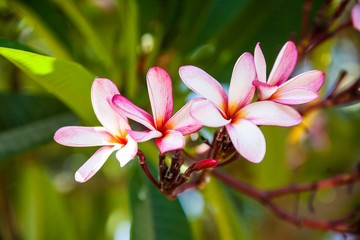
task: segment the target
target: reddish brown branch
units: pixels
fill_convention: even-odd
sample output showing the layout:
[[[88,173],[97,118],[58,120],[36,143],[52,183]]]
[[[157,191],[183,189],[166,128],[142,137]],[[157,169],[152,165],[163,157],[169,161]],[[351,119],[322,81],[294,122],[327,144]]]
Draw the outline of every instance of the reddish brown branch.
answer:
[[[310,191],[328,188],[336,186],[344,185],[348,185],[355,182],[360,180],[360,168],[350,174],[341,174],[331,178],[311,183],[307,183],[295,185],[292,185],[277,189],[268,191],[266,193],[267,197],[272,198],[299,192]]]
[[[139,158],[139,162],[141,167],[147,176],[154,185],[159,189],[160,185],[159,184],[155,179],[149,170],[147,164],[146,158],[144,154],[141,150],[138,150],[137,155]]]
[[[240,156],[237,152],[229,159],[219,163],[216,167],[222,167],[231,163],[240,157]]]
[[[359,233],[359,230],[356,224],[347,223],[346,221],[352,219],[355,215],[359,213],[359,209],[357,208],[352,211],[348,214],[338,219],[331,221],[317,221],[298,217],[285,211],[273,202],[272,198],[277,196],[311,190],[313,189],[314,184],[305,184],[300,187],[288,186],[279,190],[267,191],[263,191],[253,187],[221,171],[215,169],[211,172],[214,176],[229,186],[261,203],[279,217],[289,222],[300,226],[324,230],[330,230],[345,233]],[[336,177],[322,181],[317,183],[319,188],[331,187],[344,184],[348,184],[353,182],[359,180],[359,170],[355,172],[357,173],[350,176],[340,175]]]
[[[302,39],[305,35],[306,34],[309,20],[309,15],[312,5],[313,0],[306,0],[303,6],[302,27],[301,25],[301,37]]]

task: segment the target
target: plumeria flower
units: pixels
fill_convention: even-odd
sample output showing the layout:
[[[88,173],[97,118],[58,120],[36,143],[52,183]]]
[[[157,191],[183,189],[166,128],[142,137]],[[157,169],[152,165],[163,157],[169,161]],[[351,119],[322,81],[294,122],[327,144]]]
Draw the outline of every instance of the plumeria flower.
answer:
[[[356,30],[360,31],[360,2],[358,2],[353,8],[351,14],[352,22],[353,26]]]
[[[324,80],[324,72],[315,70],[303,73],[289,80],[288,79],[295,67],[297,59],[297,50],[295,44],[289,40],[283,47],[278,55],[269,77],[266,81],[266,64],[265,59],[260,47],[259,42],[256,46],[254,55],[254,59],[257,76],[257,80],[253,82],[258,91],[258,96],[260,100],[270,100],[279,103],[293,105],[306,103],[318,98],[318,93],[317,93],[323,84]]]
[[[147,83],[153,116],[132,103],[122,95],[115,95],[113,98],[114,105],[118,112],[139,123],[148,128],[150,130],[140,131],[127,130],[128,134],[137,142],[143,142],[157,137],[156,143],[161,153],[163,153],[174,150],[183,149],[185,142],[184,135],[193,133],[199,130],[203,126],[190,116],[190,105],[198,100],[195,99],[189,102],[173,116],[173,108],[172,85],[171,79],[166,71],[159,67],[152,67],[147,74]]]
[[[103,79],[97,78],[92,85],[91,94],[92,104],[96,115],[103,127],[88,127],[70,126],[61,128],[56,132],[54,137],[55,141],[63,145],[76,147],[97,146],[103,146],[94,153],[91,158],[84,163],[78,170],[75,175],[76,182],[84,182],[91,178],[101,167],[112,153],[112,152],[116,151],[116,157],[120,163],[121,167],[125,166],[128,162],[134,158],[138,151],[137,144],[127,133],[125,129],[130,129],[128,122],[128,120],[113,109],[111,99],[115,95],[120,93],[114,83],[107,79]]]
[[[257,163],[261,162],[265,154],[266,147],[264,137],[261,131],[257,125],[266,125],[291,126],[299,124],[302,120],[301,116],[297,111],[290,107],[270,101],[263,101],[252,103],[255,87],[251,84],[256,78],[256,74],[253,56],[249,53],[244,53],[237,61],[234,67],[229,88],[229,94],[227,95],[221,84],[204,71],[194,66],[184,66],[180,68],[179,72],[182,79],[188,87],[206,99],[199,101],[193,103],[191,107],[191,115],[197,120],[204,125],[212,127],[218,127],[225,126],[231,140],[235,148],[243,157],[252,162]]]

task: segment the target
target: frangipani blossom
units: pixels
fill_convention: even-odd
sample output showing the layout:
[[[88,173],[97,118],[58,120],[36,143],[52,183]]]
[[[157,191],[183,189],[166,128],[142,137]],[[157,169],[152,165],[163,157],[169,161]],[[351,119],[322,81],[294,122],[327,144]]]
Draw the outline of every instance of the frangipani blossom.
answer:
[[[184,135],[188,135],[197,131],[203,126],[190,116],[190,107],[192,103],[197,101],[196,99],[189,102],[173,116],[173,108],[172,85],[171,79],[166,71],[159,67],[152,67],[147,74],[147,83],[153,116],[132,103],[122,95],[115,95],[113,98],[113,103],[118,112],[139,123],[148,128],[150,130],[142,131],[127,130],[128,134],[137,142],[141,142],[149,140],[153,138],[157,138],[156,143],[161,153],[163,153],[174,150],[183,149],[185,142]]]
[[[125,166],[128,162],[134,158],[138,151],[137,144],[127,133],[126,130],[130,128],[127,119],[122,116],[113,109],[111,101],[113,96],[120,93],[114,83],[107,79],[101,79],[99,78],[94,81],[92,85],[91,94],[92,104],[96,115],[103,127],[88,127],[70,126],[61,128],[56,132],[54,137],[55,141],[63,145],[76,147],[99,146],[103,146],[94,153],[91,158],[84,163],[78,170],[75,175],[76,182],[84,182],[91,178],[101,167],[112,153],[112,152],[116,151],[116,157],[120,163],[121,167]]]
[[[355,5],[352,10],[351,15],[353,27],[357,30],[360,31],[360,3],[358,2],[359,3]]]
[[[206,99],[194,102],[191,107],[191,115],[197,120],[205,126],[216,127],[225,126],[231,140],[235,148],[243,157],[252,162],[257,163],[261,162],[265,154],[266,147],[264,137],[261,131],[257,125],[266,125],[291,126],[299,124],[302,120],[301,116],[297,111],[290,107],[270,101],[263,101],[252,103],[255,88],[251,83],[256,79],[256,75],[253,56],[249,53],[244,53],[235,64],[231,79],[229,90],[229,95],[227,95],[221,84],[204,71],[194,66],[184,66],[180,68],[179,73],[184,83],[191,89]]]
[[[254,59],[257,76],[257,80],[252,83],[256,86],[258,91],[259,100],[268,100],[283,104],[295,105],[309,102],[318,98],[318,93],[317,93],[323,84],[324,80],[324,72],[315,70],[303,73],[289,80],[288,79],[295,67],[297,60],[297,50],[295,44],[289,40],[283,47],[278,55],[269,77],[266,81],[266,64],[265,59],[260,47],[259,42],[256,46],[254,55]]]

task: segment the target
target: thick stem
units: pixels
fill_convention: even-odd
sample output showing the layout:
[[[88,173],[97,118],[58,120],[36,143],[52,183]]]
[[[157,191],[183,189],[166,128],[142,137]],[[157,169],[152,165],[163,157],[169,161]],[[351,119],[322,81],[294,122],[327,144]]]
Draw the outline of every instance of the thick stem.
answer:
[[[158,178],[161,185],[164,181],[165,175],[168,169],[168,168],[165,162],[166,154],[159,154],[159,166],[158,173],[159,175]]]
[[[146,158],[144,154],[141,150],[138,150],[137,156],[139,157],[139,162],[141,167],[147,176],[154,185],[159,189],[160,185],[159,184],[155,179],[149,170],[147,164]]]

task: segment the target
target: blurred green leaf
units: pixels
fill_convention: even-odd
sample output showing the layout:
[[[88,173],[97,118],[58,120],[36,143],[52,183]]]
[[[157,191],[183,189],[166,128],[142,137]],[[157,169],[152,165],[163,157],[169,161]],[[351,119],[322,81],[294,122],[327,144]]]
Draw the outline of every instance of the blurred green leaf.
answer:
[[[64,31],[60,26],[62,21],[52,19],[57,15],[55,11],[51,6],[48,1],[28,1],[28,3],[33,3],[36,5],[32,8],[30,7],[20,1],[12,0],[8,1],[9,5],[16,14],[23,18],[25,22],[31,26],[34,30],[34,32],[46,42],[56,56],[60,58],[70,60],[71,57],[66,47],[61,39],[61,36],[67,36],[63,33]],[[55,34],[54,31],[61,31],[61,33]],[[38,13],[35,11],[40,11]]]
[[[33,161],[29,161],[23,166],[21,174],[19,174],[20,180],[18,188],[19,191],[17,205],[18,214],[20,215],[21,231],[22,239],[34,240],[51,239],[65,239],[69,240],[73,239],[77,239],[76,236],[74,227],[75,225],[73,220],[70,216],[70,212],[61,196],[57,191],[42,167],[41,167]]]
[[[286,162],[286,149],[287,147],[286,142],[289,130],[289,128],[270,126],[272,127],[264,126],[260,128],[264,134],[266,142],[266,153],[263,161],[258,164],[254,164],[242,159],[242,161],[246,161],[245,164],[247,165],[248,169],[253,175],[254,184],[261,186],[266,189],[270,189],[275,187],[279,187],[289,182],[290,178],[292,174]]]
[[[105,66],[109,67],[112,63],[112,62],[109,50],[105,48],[105,44],[101,40],[99,36],[93,28],[79,9],[74,1],[70,0],[62,1],[64,0],[55,0],[55,2],[68,16],[72,21],[77,28],[78,31],[82,33],[86,41],[92,48],[97,55],[99,59]]]
[[[208,41],[208,39],[212,37],[218,33],[227,25],[236,18],[247,3],[252,1],[246,0],[232,0],[224,1],[220,0],[212,1],[212,4],[209,4],[210,8],[207,13],[207,15],[201,23],[201,28],[198,27],[194,29],[197,36],[196,40],[194,43],[195,46],[198,46]],[[195,7],[194,11],[198,11]],[[197,16],[194,13],[193,16]]]
[[[193,239],[188,221],[178,199],[171,201],[168,199],[156,189],[145,175],[144,173],[139,170],[139,166],[136,166],[136,170],[130,182],[130,201],[133,220],[132,218],[131,239],[134,240],[165,240],[170,239],[174,240]]]
[[[13,63],[39,84],[62,101],[72,110],[87,123],[93,125],[97,123],[91,104],[90,95],[91,85],[95,77],[80,65],[76,63],[45,56],[24,51],[0,47],[0,54]]]
[[[242,223],[244,219],[240,219],[234,210],[235,206],[227,194],[218,182],[212,177],[211,183],[207,185],[203,192],[204,195],[209,205],[211,205],[212,214],[214,218],[217,232],[218,236],[213,239],[239,240],[244,239],[249,239],[249,237],[245,227]]]
[[[0,38],[0,46],[3,47],[15,49],[31,52],[35,52],[34,50],[27,46],[18,42],[2,38]]]
[[[66,125],[73,125],[78,122],[78,118],[72,113],[62,104],[60,102],[53,98],[41,96],[33,96],[22,94],[0,94],[0,160],[8,157],[12,155],[17,154],[53,140],[54,132],[59,128]]]
[[[138,82],[137,75],[137,55],[139,40],[138,6],[137,1],[129,0],[118,0],[118,10],[120,18],[121,30],[121,39],[119,42],[119,47],[118,51],[122,59],[122,67],[126,74],[126,86],[125,90],[129,98],[134,98],[137,91]]]

